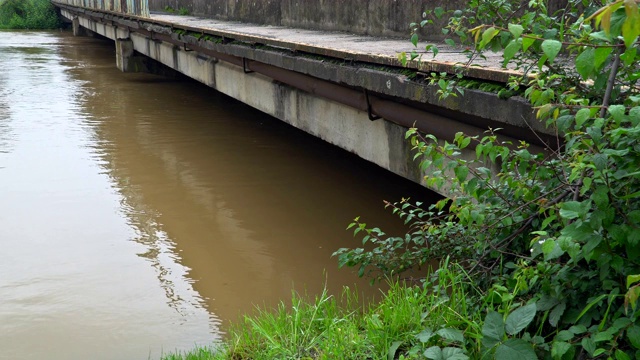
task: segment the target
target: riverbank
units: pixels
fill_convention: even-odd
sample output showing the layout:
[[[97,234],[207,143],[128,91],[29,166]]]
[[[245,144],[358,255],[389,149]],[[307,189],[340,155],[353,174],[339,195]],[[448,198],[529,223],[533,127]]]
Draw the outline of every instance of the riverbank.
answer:
[[[47,0],[0,0],[0,29],[26,29],[37,30],[44,29],[56,29],[61,26],[61,22],[54,6]]]
[[[293,294],[290,307],[282,303],[274,310],[263,309],[252,315],[245,316],[241,322],[232,326],[225,342],[207,347],[196,348],[190,352],[172,353],[164,356],[162,360],[245,359],[335,359],[339,358],[358,359],[406,359],[443,349],[457,355],[456,359],[466,359],[468,354],[479,354],[477,349],[465,348],[463,333],[479,333],[477,314],[472,312],[468,299],[472,298],[466,291],[470,286],[458,272],[443,268],[435,273],[431,281],[419,286],[394,282],[378,303],[363,304],[353,289],[345,288],[339,300],[325,292],[311,300]]]

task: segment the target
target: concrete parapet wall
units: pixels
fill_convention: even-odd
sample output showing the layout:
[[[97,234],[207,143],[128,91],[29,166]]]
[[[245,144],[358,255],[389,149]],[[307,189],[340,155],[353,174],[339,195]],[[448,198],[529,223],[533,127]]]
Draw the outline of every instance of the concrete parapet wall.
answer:
[[[422,21],[421,15],[427,9],[432,9],[439,6],[448,9],[457,9],[463,7],[468,2],[460,0],[287,0],[148,0],[151,11],[162,11],[168,6],[175,9],[186,8],[193,15],[219,19],[269,25],[287,26],[297,28],[347,32],[377,36],[409,37],[410,32],[409,23]],[[444,23],[443,18],[438,25],[426,29],[425,33],[429,38],[436,39],[442,38],[441,28]]]
[[[148,0],[150,11],[164,11],[167,6],[176,9],[186,9],[193,15],[225,20],[308,29],[332,31],[343,31],[357,34],[377,36],[409,37],[410,32],[409,23],[423,21],[422,15],[425,10],[441,7],[446,10],[462,9],[467,6],[468,1],[462,0]],[[424,28],[421,34],[427,39],[435,41],[444,39],[441,29],[449,19],[445,16],[441,19],[430,17],[435,23]],[[552,11],[559,8],[568,0],[549,0],[549,8]]]
[[[148,0],[55,0],[58,2],[65,4],[97,10],[102,10],[115,12],[124,14],[135,15],[146,17],[149,17],[149,4]]]

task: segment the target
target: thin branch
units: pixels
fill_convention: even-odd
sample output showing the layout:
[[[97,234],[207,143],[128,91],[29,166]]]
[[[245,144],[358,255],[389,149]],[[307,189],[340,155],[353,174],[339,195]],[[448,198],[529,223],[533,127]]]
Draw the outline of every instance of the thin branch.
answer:
[[[566,185],[562,184],[553,189],[542,194],[534,199],[531,200],[514,209],[510,211],[510,213],[496,220],[496,221],[487,227],[491,228],[495,226],[500,222],[506,218],[512,216],[515,212],[520,210],[527,206],[532,204],[540,200],[562,188]]]
[[[615,78],[617,74],[620,63],[620,58],[619,51],[616,50],[614,57],[614,61],[612,65],[610,74],[607,82],[607,86],[604,97],[603,102],[603,106],[600,111],[600,117],[604,117],[606,113],[606,108],[609,104],[611,96],[615,81]]]
[[[489,244],[494,249],[498,249],[507,245],[519,235],[523,233],[540,214],[532,214],[526,221],[523,225],[511,234],[499,242],[495,244]],[[564,192],[549,202],[549,206],[556,204],[563,200],[564,198],[572,193],[573,189],[569,189]],[[486,251],[480,258],[476,264],[469,272],[473,272],[473,271],[484,259],[487,255]]]
[[[559,157],[560,155],[560,149],[559,142],[558,142],[558,146],[554,149],[540,137],[538,133],[527,120],[524,116],[521,116],[523,121],[540,142],[540,143],[544,144],[545,148],[549,150],[550,154],[545,158],[545,160],[549,157]],[[557,137],[555,138],[558,140]]]
[[[487,183],[488,187],[494,194],[502,199],[508,206],[514,206],[498,189],[494,187],[488,181]],[[451,161],[455,161],[459,163],[458,159],[451,156],[444,151],[441,146],[436,146],[435,150]],[[485,178],[475,169],[467,164],[465,164],[471,174],[480,180],[485,180]],[[423,134],[417,133],[419,138],[426,143],[428,140],[421,135]]]

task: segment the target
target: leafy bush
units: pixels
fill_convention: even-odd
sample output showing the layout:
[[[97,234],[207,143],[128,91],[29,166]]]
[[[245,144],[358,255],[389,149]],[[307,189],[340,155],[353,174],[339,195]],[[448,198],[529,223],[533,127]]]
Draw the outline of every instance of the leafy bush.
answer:
[[[504,63],[524,73],[509,82],[510,89],[522,91],[539,118],[558,139],[540,154],[523,142],[516,144],[501,141],[498,128],[479,138],[458,134],[453,142],[442,141],[411,128],[406,134],[424,168],[431,170],[426,182],[433,187],[451,186],[451,196],[424,209],[407,201],[388,205],[411,226],[405,237],[388,237],[378,228],[369,228],[357,219],[352,225],[374,249],[340,249],[337,253],[341,265],[359,266],[362,275],[372,266],[383,273],[398,273],[449,255],[465,268],[482,293],[470,302],[480,304],[478,311],[486,314],[478,340],[479,355],[504,359],[640,358],[640,326],[637,309],[640,275],[640,105],[638,37],[640,33],[640,13],[636,1],[622,0],[602,5],[597,1],[569,1],[565,8],[551,14],[546,1],[534,0],[529,2],[489,0],[471,2],[467,9],[454,11],[445,32],[455,36],[447,42],[471,42],[470,64],[486,50],[503,51]],[[461,74],[432,74],[440,86],[441,96],[453,95]],[[476,160],[461,159],[461,151],[475,151]],[[426,45],[425,51],[434,51],[433,45]],[[411,41],[417,46],[418,38],[414,35]],[[421,56],[416,51],[409,60]]]
[[[61,24],[54,6],[47,0],[5,0],[0,2],[0,29],[53,29],[58,28]]]

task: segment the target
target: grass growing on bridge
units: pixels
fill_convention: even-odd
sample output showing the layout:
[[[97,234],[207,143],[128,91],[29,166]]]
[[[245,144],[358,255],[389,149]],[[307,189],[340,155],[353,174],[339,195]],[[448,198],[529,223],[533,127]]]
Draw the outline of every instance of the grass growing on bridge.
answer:
[[[55,8],[49,0],[0,0],[0,29],[55,29],[60,27],[61,23]]]

